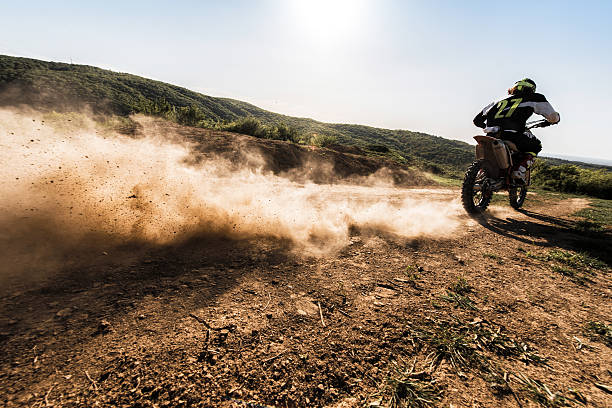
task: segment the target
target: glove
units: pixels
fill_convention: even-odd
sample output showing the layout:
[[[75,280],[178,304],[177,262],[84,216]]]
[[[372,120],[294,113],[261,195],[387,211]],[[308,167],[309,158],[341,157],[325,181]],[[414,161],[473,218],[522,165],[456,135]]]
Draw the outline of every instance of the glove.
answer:
[[[502,129],[498,126],[491,126],[493,127],[488,127],[484,128],[484,132],[488,134],[489,133],[496,133],[500,131]]]

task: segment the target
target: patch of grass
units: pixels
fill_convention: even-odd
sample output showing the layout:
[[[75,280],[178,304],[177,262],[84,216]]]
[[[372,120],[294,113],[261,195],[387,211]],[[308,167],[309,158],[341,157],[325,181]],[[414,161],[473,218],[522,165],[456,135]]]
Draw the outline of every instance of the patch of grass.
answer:
[[[450,177],[442,176],[436,174],[430,173],[426,173],[426,176],[438,184],[442,186],[453,187],[460,187],[462,184],[463,180],[459,178]]]
[[[475,341],[480,348],[485,349],[499,356],[516,358],[528,364],[539,365],[546,365],[547,359],[541,356],[526,344],[518,340],[512,338],[503,333],[500,327],[496,329],[485,322],[473,323],[473,331],[475,335]]]
[[[497,261],[498,264],[502,264],[504,263],[503,259],[499,256],[491,253],[483,253],[483,257],[492,259]]]
[[[470,368],[476,368],[480,371],[487,373],[493,373],[494,371],[485,352],[501,357],[516,359],[532,365],[547,365],[547,359],[523,342],[502,333],[502,329],[480,319],[476,319],[468,324],[457,320],[449,321],[432,322],[428,325],[412,331],[416,339],[428,346],[433,354],[433,361],[436,366],[443,360],[448,361],[455,369]]]
[[[596,199],[591,199],[591,202],[588,207],[578,211],[579,212],[574,213],[575,216],[581,217],[597,226],[612,226],[612,200]]]
[[[447,361],[455,370],[459,370],[467,368],[476,368],[484,371],[488,364],[488,360],[475,346],[469,328],[463,325],[454,323],[449,323],[421,329],[417,334],[417,338],[426,344],[432,349],[433,357],[433,363],[436,367],[443,361]]]
[[[459,277],[455,283],[451,285],[448,289],[460,295],[466,295],[472,293],[473,293],[474,289],[463,277]]]
[[[601,223],[597,222],[590,221],[585,219],[586,220],[580,220],[575,223],[575,229],[581,232],[590,233],[599,233],[604,231],[605,229],[603,225]]]
[[[577,271],[566,266],[556,265],[552,265],[551,268],[554,272],[560,273],[560,274],[569,278],[576,283],[581,285],[585,285],[592,281],[587,274]]]
[[[559,250],[551,250],[548,254],[548,260],[557,261],[575,268],[586,268],[602,270],[606,270],[608,267],[606,263],[583,252],[575,252]]]
[[[467,370],[473,371],[489,384],[493,392],[499,395],[513,395],[520,405],[519,396],[523,396],[548,407],[562,407],[564,403],[586,401],[579,392],[569,390],[573,397],[550,392],[547,386],[540,382],[520,374],[514,375],[501,369],[497,363],[499,358],[518,360],[535,365],[547,365],[547,359],[523,342],[503,333],[501,327],[477,318],[468,323],[457,320],[447,321],[428,320],[426,325],[410,329],[418,351],[421,346],[428,355],[426,363],[430,361],[430,370],[434,370],[445,360],[459,376],[465,376],[462,371]],[[520,393],[513,387],[511,382],[518,382]],[[400,383],[395,381],[396,386],[401,387]],[[406,382],[410,383],[412,379],[408,378]],[[402,405],[406,406],[419,406],[417,405]]]
[[[437,403],[442,397],[441,391],[435,383],[430,374],[426,372],[414,372],[414,365],[410,368],[402,367],[395,361],[393,370],[386,379],[386,386],[382,394],[381,403],[388,407],[393,408],[407,407],[422,408],[437,406]]]
[[[419,289],[418,281],[420,277],[417,273],[407,273],[406,271],[405,275],[406,277],[405,281],[411,286],[416,289]]]
[[[420,278],[420,276],[418,272],[422,272],[423,268],[417,265],[408,265],[404,271],[403,272],[408,282],[413,288],[418,289],[418,281]],[[438,306],[433,306],[436,307]]]
[[[550,263],[550,267],[553,271],[561,274],[569,278],[575,282],[584,285],[588,282],[592,281],[591,277],[595,275],[597,270],[602,271],[608,271],[609,267],[606,263],[584,252],[578,252],[555,249],[545,254],[537,254],[529,252],[526,253],[527,257],[533,258],[541,261]]]
[[[585,325],[584,329],[585,333],[590,339],[595,341],[599,341],[612,348],[612,326],[601,322],[591,321]]]
[[[558,391],[553,393],[547,385],[540,381],[531,378],[521,373],[514,375],[520,385],[521,391],[532,401],[544,407],[555,408],[575,406],[577,404],[582,405],[586,405],[586,399],[578,392],[570,390],[574,396],[574,397],[567,396]]]
[[[536,260],[544,261],[548,260],[547,256],[545,253],[544,255],[535,253],[527,250],[526,255],[529,258],[538,259]]]
[[[456,293],[451,291],[447,291],[447,294],[441,296],[441,299],[454,304],[458,307],[463,309],[472,310],[479,310],[474,304],[472,300],[467,296],[460,295]]]
[[[474,310],[478,310],[474,304],[472,299],[468,295],[473,292],[473,287],[463,278],[459,278],[457,281],[448,287],[446,295],[441,296],[442,299],[451,303],[453,303],[458,307],[465,309]]]
[[[408,265],[405,270],[404,273],[407,275],[415,274],[417,272],[421,272],[425,269],[417,264],[414,265]]]

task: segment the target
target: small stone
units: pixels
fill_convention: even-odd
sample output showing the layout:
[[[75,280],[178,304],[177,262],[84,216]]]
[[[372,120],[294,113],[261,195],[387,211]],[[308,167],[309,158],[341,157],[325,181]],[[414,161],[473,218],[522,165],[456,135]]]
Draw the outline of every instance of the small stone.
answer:
[[[141,314],[137,316],[137,319],[139,320],[143,320],[147,317],[143,314]]]
[[[224,329],[219,332],[219,341],[221,342],[225,342],[227,339],[229,335],[229,330],[225,329]]]
[[[97,329],[96,334],[103,334],[107,333],[111,331],[111,323],[104,319],[100,321],[100,322]]]
[[[62,318],[68,317],[72,312],[73,311],[71,307],[67,307],[58,311],[56,314],[57,317]]]

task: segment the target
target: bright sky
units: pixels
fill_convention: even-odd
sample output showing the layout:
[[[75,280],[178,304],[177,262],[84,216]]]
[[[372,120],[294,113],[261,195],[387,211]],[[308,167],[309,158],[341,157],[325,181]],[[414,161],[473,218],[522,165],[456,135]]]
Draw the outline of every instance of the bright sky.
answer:
[[[466,141],[479,132],[470,121],[484,105],[503,96],[514,81],[527,76],[535,80],[540,90],[561,114],[560,125],[536,131],[544,145],[544,152],[607,159],[612,159],[611,105],[612,85],[612,1],[490,1],[318,0],[120,1],[55,1],[3,1],[1,7],[0,54],[5,54],[92,65],[162,80],[210,95],[240,99],[275,112],[339,123],[356,123],[381,127],[409,129]]]

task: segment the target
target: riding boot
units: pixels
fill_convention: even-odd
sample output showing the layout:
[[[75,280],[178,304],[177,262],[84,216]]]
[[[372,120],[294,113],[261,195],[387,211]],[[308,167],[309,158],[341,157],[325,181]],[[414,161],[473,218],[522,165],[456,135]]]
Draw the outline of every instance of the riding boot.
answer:
[[[512,173],[513,178],[517,179],[525,183],[526,181],[527,170],[532,166],[535,161],[535,154],[528,152],[523,156],[523,160],[514,166],[514,170]]]

